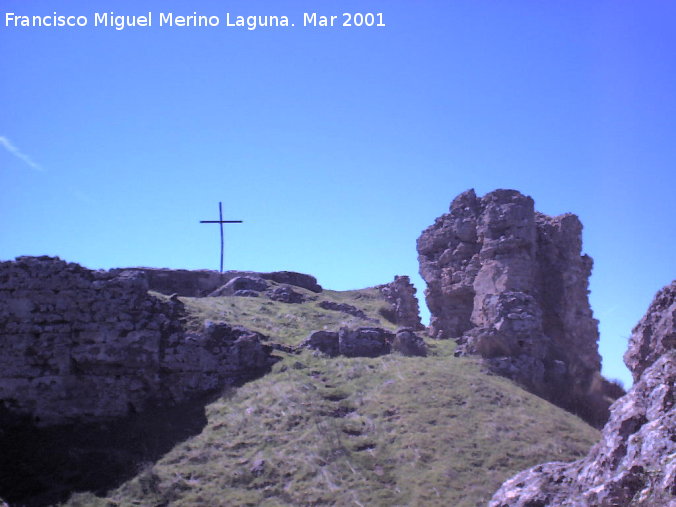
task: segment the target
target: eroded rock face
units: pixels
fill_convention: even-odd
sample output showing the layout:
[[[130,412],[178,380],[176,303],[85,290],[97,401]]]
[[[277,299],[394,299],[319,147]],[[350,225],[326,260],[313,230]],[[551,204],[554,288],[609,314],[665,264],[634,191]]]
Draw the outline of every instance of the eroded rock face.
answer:
[[[426,299],[431,312],[430,335],[436,338],[453,338],[458,342],[457,355],[481,355],[494,371],[518,380],[534,392],[597,423],[605,421],[606,414],[601,393],[589,401],[590,392],[601,383],[597,323],[593,317],[588,300],[588,279],[592,266],[592,259],[581,253],[581,223],[575,215],[547,216],[535,211],[533,200],[514,190],[496,190],[479,199],[472,189],[459,196],[452,202],[449,213],[441,216],[418,238],[420,273],[427,283]]]
[[[660,291],[644,317],[633,331],[625,361],[637,380],[631,390],[612,405],[610,419],[603,429],[601,441],[593,447],[586,458],[572,463],[549,463],[531,468],[506,481],[490,502],[490,507],[535,506],[667,506],[676,504],[676,416],[674,384],[676,380],[676,352],[672,337],[676,331],[673,317],[676,306],[676,281]]]
[[[676,281],[659,291],[654,299],[645,315],[633,330],[629,343],[628,349],[624,356],[624,361],[632,372],[635,382],[639,379],[644,370],[659,357],[666,352],[676,348]]]
[[[0,263],[0,406],[11,413],[30,416],[40,426],[124,416],[151,406],[167,406],[187,400],[193,396],[254,376],[269,367],[272,361],[269,348],[261,342],[262,336],[242,328],[231,328],[225,324],[209,324],[202,333],[186,332],[183,321],[183,307],[176,297],[166,301],[147,295],[148,283],[145,275],[137,271],[92,271],[75,264],[48,257],[21,257],[14,261]]]
[[[378,287],[381,293],[392,307],[392,314],[390,320],[395,324],[419,330],[424,329],[419,314],[419,306],[415,288],[411,282],[409,276],[395,276],[394,281]]]

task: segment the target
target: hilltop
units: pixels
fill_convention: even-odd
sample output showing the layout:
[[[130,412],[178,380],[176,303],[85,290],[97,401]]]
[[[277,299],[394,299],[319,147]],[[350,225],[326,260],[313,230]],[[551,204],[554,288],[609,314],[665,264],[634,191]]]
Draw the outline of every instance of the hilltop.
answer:
[[[99,350],[103,345],[92,342],[86,350],[73,341],[70,363],[59,363],[58,356],[44,356],[42,368],[67,368],[53,390],[69,379],[80,379],[67,393],[89,381],[106,382],[107,390],[96,392],[97,414],[81,402],[83,413],[56,392],[54,402],[40,402],[50,391],[41,391],[34,398],[45,419],[5,427],[2,497],[14,504],[46,505],[75,493],[68,505],[235,505],[372,504],[411,503],[471,505],[488,500],[500,483],[518,470],[541,461],[581,458],[599,433],[578,418],[523,390],[511,381],[489,373],[477,358],[456,358],[454,341],[427,341],[427,357],[407,357],[396,352],[374,357],[331,357],[299,345],[315,330],[378,329],[393,336],[403,317],[412,333],[417,326],[411,319],[412,288],[404,277],[382,286],[350,291],[330,291],[311,284],[307,288],[251,274],[232,276],[218,289],[222,295],[180,296],[171,287],[151,286],[144,269],[96,272],[52,258],[23,258],[2,265],[4,294],[10,294],[13,313],[22,315],[22,324],[5,324],[5,332],[52,319],[52,340],[62,325],[65,339],[87,336],[79,327],[94,325],[107,341],[133,340],[125,349]],[[222,338],[225,349],[214,349],[217,332],[230,333]],[[68,294],[68,304],[46,304]],[[68,320],[51,318],[49,311],[69,315]],[[199,352],[199,372],[189,364]],[[208,347],[209,357],[189,345]],[[166,363],[169,351],[182,361]],[[233,287],[245,277],[250,288]],[[212,364],[223,356],[225,371]],[[222,275],[197,272],[198,279]],[[153,360],[153,342],[162,353]],[[154,371],[162,374],[163,381],[156,385]],[[141,321],[146,332],[133,335]],[[131,359],[133,369],[120,376]],[[55,416],[62,417],[52,425],[45,422]],[[69,294],[69,285],[78,285],[78,291]],[[251,285],[266,280],[256,292]],[[215,324],[227,321],[227,329]]]

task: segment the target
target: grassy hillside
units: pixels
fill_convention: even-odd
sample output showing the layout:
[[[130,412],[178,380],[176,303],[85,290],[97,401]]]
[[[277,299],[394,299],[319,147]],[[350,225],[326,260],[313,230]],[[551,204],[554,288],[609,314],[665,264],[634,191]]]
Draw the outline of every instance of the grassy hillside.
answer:
[[[306,302],[299,304],[290,304],[271,300],[264,296],[258,297],[231,297],[179,298],[185,305],[190,317],[191,328],[200,329],[204,320],[221,320],[242,325],[270,337],[276,342],[292,345],[300,343],[311,331],[323,329],[336,330],[342,326],[380,326],[392,329],[397,328],[382,316],[381,311],[390,307],[376,288],[347,291],[335,291],[325,290],[319,294],[300,288],[294,287],[295,291],[301,293],[307,298]],[[339,311],[322,309],[319,304],[322,300],[351,305],[363,311],[370,320],[359,318]]]
[[[577,418],[528,393],[506,379],[486,374],[475,360],[452,357],[453,343],[435,342],[428,358],[408,358],[394,355],[377,358],[325,358],[309,352],[285,356],[267,376],[226,392],[207,408],[208,423],[200,434],[178,445],[155,464],[148,463],[133,480],[99,498],[89,493],[75,494],[67,505],[131,506],[188,505],[232,506],[243,505],[437,505],[472,506],[484,504],[504,479],[528,466],[551,460],[568,460],[581,457],[598,437],[598,432]],[[299,343],[311,329],[336,328],[343,324],[369,325],[345,314],[317,308],[317,300],[329,299],[359,306],[375,319],[384,303],[375,289],[343,293],[326,291],[316,300],[299,305],[272,302],[262,298],[183,298],[196,326],[204,318],[221,318],[246,325],[287,344]]]

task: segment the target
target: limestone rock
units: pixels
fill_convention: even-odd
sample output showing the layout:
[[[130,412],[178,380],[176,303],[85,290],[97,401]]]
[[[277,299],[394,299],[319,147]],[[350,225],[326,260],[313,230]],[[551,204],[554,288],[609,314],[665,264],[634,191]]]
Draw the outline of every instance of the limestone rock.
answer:
[[[240,292],[240,291],[257,292],[265,291],[269,286],[267,282],[260,277],[254,276],[238,276],[233,278],[225,284],[209,294],[210,297],[230,296],[234,295],[238,292],[242,295],[248,295]]]
[[[248,271],[227,271],[222,273],[208,270],[189,270],[158,268],[136,267],[132,268],[119,268],[111,270],[112,275],[124,271],[134,271],[144,274],[150,290],[159,292],[168,295],[175,293],[179,296],[190,297],[202,297],[207,296],[237,277],[253,277],[303,288],[317,293],[322,292],[322,288],[317,282],[316,278],[310,275],[287,271],[260,273]]]
[[[306,297],[302,294],[294,290],[291,286],[287,285],[282,285],[269,289],[265,294],[272,300],[286,303],[295,304],[302,303],[306,301]]]
[[[381,328],[375,327],[363,327],[355,329],[341,328],[338,338],[340,354],[349,357],[376,357],[390,353],[394,334]]]
[[[424,329],[420,319],[418,301],[416,295],[416,290],[408,276],[395,276],[394,281],[378,287],[381,293],[392,307],[391,321],[395,324],[418,330]]]
[[[361,327],[353,329],[345,327],[338,332],[322,330],[312,332],[305,341],[300,344],[299,348],[307,348],[319,351],[331,357],[341,355],[349,357],[376,357],[396,351],[406,356],[425,356],[427,352],[424,340],[415,334],[414,330],[410,328],[400,328],[396,334],[379,327]]]
[[[0,262],[0,405],[13,414],[30,417],[39,426],[118,417],[154,406],[170,406],[202,393],[255,376],[269,368],[273,359],[261,336],[247,330],[211,324],[201,333],[187,332],[184,323],[184,308],[179,299],[162,300],[149,295],[146,275],[136,270],[94,271],[51,257],[19,257],[16,261]]]
[[[406,356],[418,356],[425,357],[427,354],[427,348],[425,342],[420,336],[416,335],[412,328],[399,328],[397,331],[392,343],[392,350]]]
[[[452,201],[449,213],[441,216],[418,238],[420,273],[427,283],[426,299],[431,312],[430,335],[436,338],[453,338],[458,342],[457,355],[482,355],[492,370],[519,381],[532,391],[582,416],[594,424],[601,425],[607,418],[607,403],[603,399],[597,326],[588,301],[588,280],[593,261],[581,252],[582,224],[572,213],[551,218],[535,211],[533,200],[514,190],[496,190],[480,198],[470,189]]]
[[[645,316],[634,330],[626,362],[637,380],[631,390],[612,405],[610,417],[602,432],[602,438],[591,450],[587,458],[571,463],[547,463],[522,472],[504,483],[490,502],[490,507],[563,506],[638,506],[647,507],[676,505],[676,413],[674,384],[676,380],[676,350],[672,338],[675,329],[673,317],[675,282],[658,293]]]
[[[371,320],[362,310],[355,307],[351,305],[344,303],[336,303],[338,302],[324,300],[318,303],[318,306],[324,309],[341,312],[366,320]]]
[[[310,275],[288,271],[278,271],[280,272],[260,273],[262,278],[276,282],[280,284],[285,284],[303,288],[316,293],[320,293],[323,289],[317,282],[316,278]]]
[[[646,314],[632,331],[628,349],[624,356],[625,362],[632,372],[635,382],[639,379],[644,370],[665,352],[676,348],[676,279],[671,284],[660,290],[652,302]]]
[[[338,338],[338,332],[321,330],[317,331],[313,331],[300,345],[300,347],[319,351],[331,357],[337,357],[340,353]]]

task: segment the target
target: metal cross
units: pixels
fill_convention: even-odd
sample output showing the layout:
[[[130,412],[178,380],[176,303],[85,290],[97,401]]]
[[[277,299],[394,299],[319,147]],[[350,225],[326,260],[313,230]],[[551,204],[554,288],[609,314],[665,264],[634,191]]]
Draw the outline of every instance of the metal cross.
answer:
[[[223,273],[223,260],[224,246],[223,223],[244,223],[240,220],[228,220],[224,221],[222,213],[222,204],[223,203],[219,202],[219,220],[212,220],[214,221],[204,220],[200,221],[200,223],[218,223],[220,226],[220,243],[221,247],[220,256],[220,272]]]

